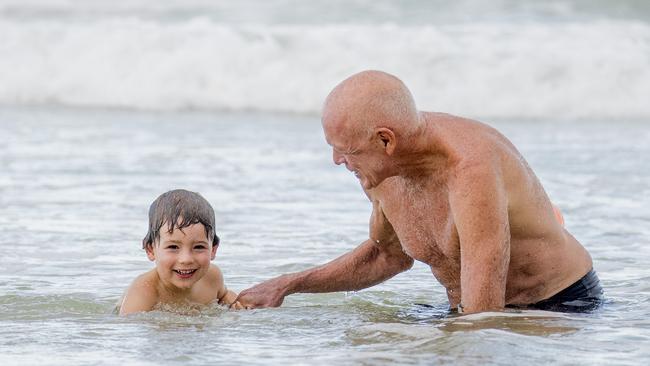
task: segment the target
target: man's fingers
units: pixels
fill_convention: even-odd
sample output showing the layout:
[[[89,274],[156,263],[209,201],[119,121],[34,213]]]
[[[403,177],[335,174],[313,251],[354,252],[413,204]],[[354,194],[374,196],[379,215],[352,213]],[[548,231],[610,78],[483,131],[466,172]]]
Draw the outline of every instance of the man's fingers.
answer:
[[[234,302],[238,302],[242,296],[243,292],[240,292],[236,298]]]
[[[237,303],[241,303],[240,304],[244,301],[242,301],[242,297],[244,294],[244,292],[241,292],[236,298],[234,302],[233,303],[233,304]]]
[[[247,296],[247,290],[241,291],[231,306],[231,309],[233,305],[238,304],[239,307],[234,308],[238,310],[243,309],[252,309],[256,307],[255,304],[245,299]]]

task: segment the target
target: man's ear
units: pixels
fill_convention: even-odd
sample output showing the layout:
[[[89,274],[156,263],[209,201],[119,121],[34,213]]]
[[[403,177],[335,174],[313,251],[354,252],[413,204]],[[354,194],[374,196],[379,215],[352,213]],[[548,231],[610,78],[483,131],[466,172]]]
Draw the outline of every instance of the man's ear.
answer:
[[[375,134],[379,141],[382,145],[385,150],[387,155],[392,155],[396,147],[396,137],[392,130],[388,128],[382,127],[375,130]]]
[[[154,243],[152,243],[152,244],[145,247],[145,250],[147,254],[148,259],[151,261],[155,261],[155,254],[153,248]]]

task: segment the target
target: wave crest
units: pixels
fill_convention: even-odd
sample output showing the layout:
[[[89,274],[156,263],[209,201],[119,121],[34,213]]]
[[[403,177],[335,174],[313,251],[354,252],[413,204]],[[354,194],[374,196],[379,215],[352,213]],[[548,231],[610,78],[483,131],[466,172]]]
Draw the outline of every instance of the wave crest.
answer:
[[[410,86],[420,108],[483,117],[561,117],[565,118],[650,117],[650,106],[645,100],[650,91],[650,28],[646,23],[630,21],[597,21],[586,23],[467,24],[442,26],[352,25],[264,25],[236,26],[201,18],[176,23],[124,18],[87,22],[36,21],[32,22],[0,21],[0,103],[7,105],[47,104],[128,108],[158,110],[199,109],[276,111],[302,113],[318,113],[325,96],[334,85],[352,73],[365,69],[381,69],[399,76]]]

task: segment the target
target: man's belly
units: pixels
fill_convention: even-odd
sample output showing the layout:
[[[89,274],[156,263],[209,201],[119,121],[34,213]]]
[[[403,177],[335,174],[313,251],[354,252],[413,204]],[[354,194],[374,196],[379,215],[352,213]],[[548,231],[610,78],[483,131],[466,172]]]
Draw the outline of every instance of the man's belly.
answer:
[[[511,240],[511,248],[505,302],[510,305],[521,305],[534,303],[550,297],[572,284],[591,269],[591,261],[586,252],[579,243],[550,243],[540,238],[523,240],[519,239]],[[431,236],[428,240],[436,244],[422,244],[408,240],[402,242],[403,249],[409,256],[430,266],[433,276],[445,287],[451,307],[455,306],[461,302],[461,277],[460,246],[457,242],[449,241],[443,242],[441,247]]]
[[[591,259],[586,251],[573,237],[562,238],[556,239],[552,238],[522,239],[511,239],[511,252],[506,291],[506,304],[521,305],[534,303],[550,297],[569,286],[587,273],[592,267]]]

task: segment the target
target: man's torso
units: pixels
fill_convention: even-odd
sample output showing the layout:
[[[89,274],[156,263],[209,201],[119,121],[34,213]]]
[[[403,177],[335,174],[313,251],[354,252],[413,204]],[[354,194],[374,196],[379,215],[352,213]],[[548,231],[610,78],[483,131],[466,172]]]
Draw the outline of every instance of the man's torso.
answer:
[[[429,265],[434,276],[446,287],[451,306],[457,305],[460,301],[461,245],[449,197],[450,191],[464,182],[451,179],[456,175],[455,170],[478,164],[489,155],[498,161],[502,169],[502,180],[508,195],[508,220],[510,231],[510,255],[506,291],[506,304],[523,304],[535,302],[553,295],[577,280],[591,268],[591,259],[582,246],[555,220],[550,202],[538,180],[512,144],[491,128],[475,122],[459,119],[445,131],[452,146],[459,146],[456,155],[462,157],[438,174],[411,179],[399,176],[388,178],[373,191],[373,198],[379,202],[379,208],[393,228],[405,252],[413,258]]]

